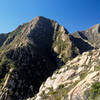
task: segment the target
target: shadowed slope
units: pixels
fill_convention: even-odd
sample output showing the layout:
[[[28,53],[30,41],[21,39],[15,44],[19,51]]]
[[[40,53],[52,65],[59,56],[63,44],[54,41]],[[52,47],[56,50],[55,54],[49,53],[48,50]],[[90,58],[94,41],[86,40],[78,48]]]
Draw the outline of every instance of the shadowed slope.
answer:
[[[1,58],[0,59],[1,63],[0,68],[1,75],[3,75],[1,79],[1,84],[5,85],[3,86],[4,88],[1,87],[1,92],[3,95],[1,100],[2,100],[5,98],[9,98],[12,100],[19,99],[23,100],[32,96],[36,93],[37,93],[42,82],[46,80],[55,70],[69,59],[71,59],[76,56],[79,52],[78,49],[71,40],[67,30],[62,26],[61,26],[56,22],[52,20],[40,16],[38,17],[37,17],[30,22],[19,26],[15,31],[11,32],[5,41],[0,49],[0,54]],[[9,75],[8,81],[7,82],[6,77]],[[14,70],[12,72],[8,72],[12,69]],[[6,94],[7,92],[7,96]]]

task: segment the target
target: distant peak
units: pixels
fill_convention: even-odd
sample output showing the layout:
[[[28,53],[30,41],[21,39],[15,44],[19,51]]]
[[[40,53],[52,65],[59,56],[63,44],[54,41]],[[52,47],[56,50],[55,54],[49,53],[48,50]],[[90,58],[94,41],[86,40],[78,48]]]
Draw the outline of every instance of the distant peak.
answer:
[[[97,24],[90,28],[92,30],[92,32],[96,33],[100,33],[100,24]]]

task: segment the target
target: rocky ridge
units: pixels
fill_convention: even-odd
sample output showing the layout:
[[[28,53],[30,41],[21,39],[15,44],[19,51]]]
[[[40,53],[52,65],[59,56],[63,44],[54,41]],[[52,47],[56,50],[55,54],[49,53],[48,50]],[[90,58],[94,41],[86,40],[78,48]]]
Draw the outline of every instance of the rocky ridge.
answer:
[[[11,32],[7,34],[1,34],[0,37],[1,42],[0,47],[0,100],[87,100],[93,100],[96,98],[99,98],[99,90],[95,90],[97,91],[97,96],[96,94],[94,99],[93,97],[94,95],[91,96],[91,87],[94,88],[91,84],[96,83],[98,88],[99,84],[99,77],[99,71],[100,61],[99,63],[100,57],[99,58],[100,53],[100,49],[97,49],[95,45],[91,42],[89,41],[90,39],[91,38],[87,39],[85,33],[81,33],[82,35],[76,33],[72,35],[62,26],[61,26],[55,21],[45,18],[41,16],[38,16],[28,23],[24,23],[23,25],[18,26],[18,28],[12,32]],[[93,37],[93,34],[99,34],[99,25],[96,25],[98,26],[89,29],[89,36]]]
[[[99,48],[100,46],[100,24],[97,24],[92,27],[86,30],[82,31],[78,31],[73,34],[74,37],[77,37],[85,40],[91,43],[94,47]]]
[[[53,73],[53,75],[46,80],[41,86],[39,92],[34,98],[28,99],[26,100],[90,100],[90,95],[88,91],[89,91],[93,83],[100,82],[100,49],[96,49],[91,51],[85,52],[83,54],[78,56],[72,60],[69,61],[63,66],[58,70]],[[98,100],[100,100],[99,95],[98,96],[99,99],[95,99]],[[92,98],[91,100],[93,100]]]

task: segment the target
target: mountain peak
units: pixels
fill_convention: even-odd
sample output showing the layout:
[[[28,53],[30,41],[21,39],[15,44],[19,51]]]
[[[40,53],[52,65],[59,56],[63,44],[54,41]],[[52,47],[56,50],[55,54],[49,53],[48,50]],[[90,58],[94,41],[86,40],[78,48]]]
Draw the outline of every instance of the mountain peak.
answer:
[[[33,96],[38,92],[41,85],[49,76],[51,81],[56,85],[51,87],[57,87],[60,89],[63,87],[68,85],[68,89],[69,91],[70,87],[74,87],[76,83],[81,82],[83,76],[85,77],[87,74],[87,72],[90,72],[90,68],[95,69],[90,66],[95,65],[93,61],[97,56],[100,61],[99,56],[100,54],[98,50],[97,55],[94,51],[92,52],[83,53],[84,52],[94,49],[91,44],[95,42],[96,45],[100,43],[100,33],[100,24],[98,24],[91,28],[85,31],[75,33],[77,36],[71,35],[73,34],[68,34],[68,31],[63,27],[65,26],[60,26],[56,21],[46,18],[42,16],[38,16],[28,23],[18,26],[18,28],[12,32],[11,32],[7,34],[0,34],[0,100],[27,100],[27,98],[31,98]],[[57,77],[51,77],[53,78],[50,77],[52,74],[57,76]],[[68,94],[68,91],[64,92],[65,90],[61,92],[67,94]],[[95,55],[91,56],[90,55],[91,53]],[[78,58],[74,58],[78,55],[79,55]],[[60,67],[61,71],[58,71]],[[57,83],[55,80],[55,78],[57,79]],[[50,88],[48,89],[52,90],[54,89]],[[50,100],[54,100],[51,97]],[[100,64],[99,60],[97,62]],[[55,97],[59,96],[57,94]],[[64,85],[61,84],[64,82]],[[44,93],[43,91],[43,95],[45,96]],[[77,77],[78,75],[78,79],[77,81]],[[78,35],[79,38],[77,38]],[[54,72],[57,71],[56,73]],[[86,72],[85,74],[83,73]],[[60,77],[58,76],[61,75]],[[60,83],[59,81],[60,78]],[[72,91],[75,92],[77,91]],[[60,84],[60,88],[59,87]]]
[[[34,19],[38,18],[36,19],[48,19],[42,16],[38,16],[35,18]]]
[[[73,36],[87,40],[88,40],[89,43],[91,43],[91,45],[97,48],[99,48],[100,46],[100,24],[97,24],[88,29],[83,31],[75,32],[73,35]]]
[[[40,21],[47,20],[51,20],[47,18],[42,16],[38,16],[32,19],[34,20],[31,21],[39,21],[42,20]]]

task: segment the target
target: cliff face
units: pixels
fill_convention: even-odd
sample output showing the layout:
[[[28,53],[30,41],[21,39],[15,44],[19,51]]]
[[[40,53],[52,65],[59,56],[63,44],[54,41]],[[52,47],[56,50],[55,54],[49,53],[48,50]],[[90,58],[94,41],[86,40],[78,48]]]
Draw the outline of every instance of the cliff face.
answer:
[[[100,49],[96,49],[91,51],[85,52],[83,54],[78,56],[72,60],[70,60],[63,66],[58,70],[55,71],[51,77],[47,78],[47,79],[41,86],[38,94],[34,97],[30,99],[26,99],[29,100],[100,100],[100,81]]]
[[[38,93],[32,98],[26,99],[29,100],[100,100],[100,53],[99,41],[100,41],[99,36],[100,35],[99,24],[98,24],[94,26],[85,31],[75,32],[74,34],[70,35],[70,38],[72,42],[78,49],[80,53],[81,54],[72,59],[69,59],[61,68],[56,70],[53,74],[52,76],[48,77],[46,81],[42,83]]]
[[[71,36],[69,35],[67,30],[62,26],[61,26],[56,22],[52,20],[40,16],[38,17],[37,17],[30,22],[19,26],[17,29],[12,32],[9,33],[2,41],[2,43],[0,49],[0,100],[16,100],[20,99],[21,100],[25,100],[25,99],[33,96],[38,92],[39,88],[43,81],[45,81],[48,77],[52,75],[55,70],[65,63],[70,59],[71,59],[77,55],[79,54],[79,50],[72,40],[71,41]]]

